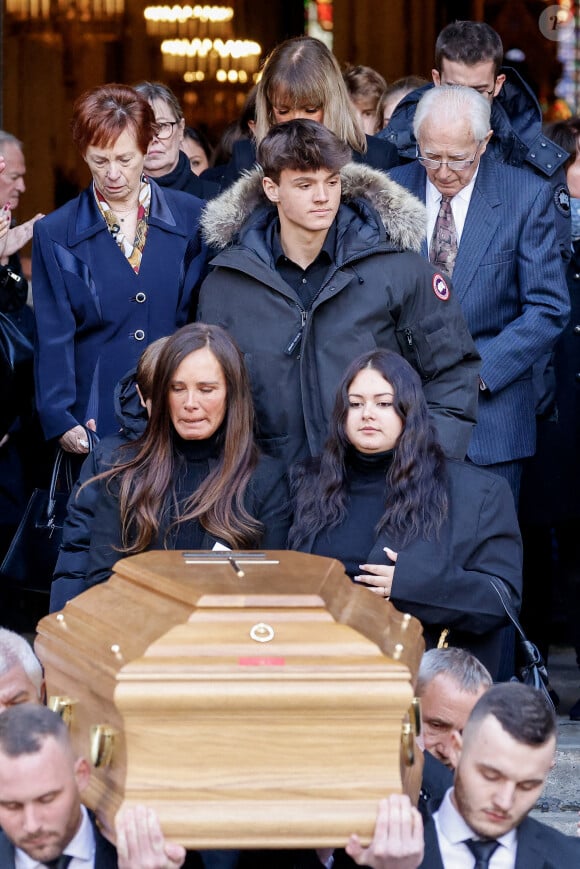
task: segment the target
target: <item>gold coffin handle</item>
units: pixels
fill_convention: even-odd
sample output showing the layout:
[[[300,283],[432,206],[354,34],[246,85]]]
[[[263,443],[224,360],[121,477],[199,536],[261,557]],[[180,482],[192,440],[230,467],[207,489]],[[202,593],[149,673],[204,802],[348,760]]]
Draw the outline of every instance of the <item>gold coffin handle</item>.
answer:
[[[413,766],[415,762],[415,744],[412,724],[409,722],[404,722],[402,725],[401,738],[401,743],[403,755],[403,759],[406,766]]]
[[[60,716],[64,723],[70,728],[73,716],[73,707],[78,701],[67,696],[51,695],[48,700],[48,707]]]
[[[98,725],[92,725],[90,731],[90,758],[91,762],[96,769],[110,765],[113,757],[114,745],[116,735],[116,731],[108,725],[100,724]]]
[[[420,698],[414,696],[409,711],[409,717],[415,737],[421,736],[422,723],[421,714],[421,705]]]

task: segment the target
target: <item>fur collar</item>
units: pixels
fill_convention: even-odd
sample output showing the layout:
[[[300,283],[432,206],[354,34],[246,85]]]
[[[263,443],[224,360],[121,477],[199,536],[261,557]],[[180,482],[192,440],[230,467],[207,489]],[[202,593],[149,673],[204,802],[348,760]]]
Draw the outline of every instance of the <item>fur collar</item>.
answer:
[[[381,217],[389,239],[394,246],[400,249],[420,252],[426,229],[426,208],[418,199],[403,187],[389,178],[385,173],[360,163],[349,163],[341,170],[342,190],[342,201],[346,203],[356,198],[364,198],[374,207]],[[218,197],[209,201],[205,207],[201,220],[202,233],[209,246],[220,249],[226,247],[234,241],[243,223],[258,207],[269,204],[262,189],[262,170],[258,167],[244,173],[234,184]]]

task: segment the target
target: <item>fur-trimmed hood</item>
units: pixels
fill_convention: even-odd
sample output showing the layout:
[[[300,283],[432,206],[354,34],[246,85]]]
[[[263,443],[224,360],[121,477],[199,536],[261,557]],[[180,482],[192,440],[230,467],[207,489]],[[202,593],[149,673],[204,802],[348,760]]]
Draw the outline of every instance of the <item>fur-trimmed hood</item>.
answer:
[[[346,204],[357,199],[366,199],[378,213],[385,227],[388,239],[396,249],[419,251],[426,232],[426,210],[424,205],[403,187],[392,180],[383,172],[358,163],[349,163],[341,170],[342,202]],[[262,170],[258,167],[243,175],[239,180],[218,197],[207,203],[201,219],[201,226],[204,239],[211,248],[223,249],[234,242],[243,224],[259,207],[271,205],[262,188]]]

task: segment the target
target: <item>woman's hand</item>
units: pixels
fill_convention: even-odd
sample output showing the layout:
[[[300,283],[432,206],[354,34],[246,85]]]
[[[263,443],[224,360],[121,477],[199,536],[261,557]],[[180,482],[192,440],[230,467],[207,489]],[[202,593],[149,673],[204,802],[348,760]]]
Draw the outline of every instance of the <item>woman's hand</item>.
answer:
[[[390,598],[392,584],[394,576],[395,565],[366,564],[362,564],[358,567],[366,572],[366,574],[354,576],[355,581],[366,585],[374,593],[386,599]],[[385,546],[384,551],[391,561],[396,562],[399,554]]]
[[[59,439],[60,446],[66,451],[78,454],[88,454],[89,450],[89,445],[86,432],[83,426],[77,425],[63,434]],[[85,427],[96,432],[96,423],[94,419],[86,421]]]

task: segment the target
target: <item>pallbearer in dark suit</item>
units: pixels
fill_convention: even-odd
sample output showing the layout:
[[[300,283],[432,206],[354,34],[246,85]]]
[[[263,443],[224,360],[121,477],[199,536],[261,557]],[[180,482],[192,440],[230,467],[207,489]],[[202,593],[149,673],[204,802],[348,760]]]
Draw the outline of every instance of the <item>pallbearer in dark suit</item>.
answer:
[[[90,768],[86,759],[76,757],[70,744],[68,730],[61,718],[46,707],[32,704],[22,704],[6,710],[0,717],[0,866],[4,869],[43,866],[73,869],[179,869],[185,861],[185,848],[164,841],[156,815],[142,806],[122,812],[117,821],[117,836],[118,850],[100,833],[94,819],[81,804],[80,795],[89,782]]]
[[[456,737],[462,750],[453,786],[446,794],[440,807],[425,825],[423,859],[417,856],[416,818],[412,819],[408,809],[406,823],[401,820],[397,856],[386,860],[381,856],[394,844],[384,835],[388,824],[393,824],[388,804],[380,804],[373,842],[364,850],[354,837],[346,849],[358,864],[384,869],[447,869],[460,866],[469,869],[567,869],[580,865],[580,839],[569,837],[528,817],[543,788],[553,763],[556,743],[556,723],[554,715],[539,691],[517,683],[505,683],[493,687],[483,695],[474,708],[463,734]],[[337,867],[347,865],[338,861]]]
[[[472,88],[441,86],[425,93],[415,112],[414,129],[418,144],[418,159],[391,171],[391,176],[426,203],[428,222],[423,252],[444,271],[452,272],[453,284],[470,332],[482,358],[478,419],[467,454],[470,460],[507,477],[517,502],[522,459],[535,453],[535,403],[531,375],[532,364],[552,348],[569,315],[569,298],[558,247],[550,185],[528,172],[496,162],[484,153],[491,136],[489,102]],[[441,214],[448,200],[451,213]]]

